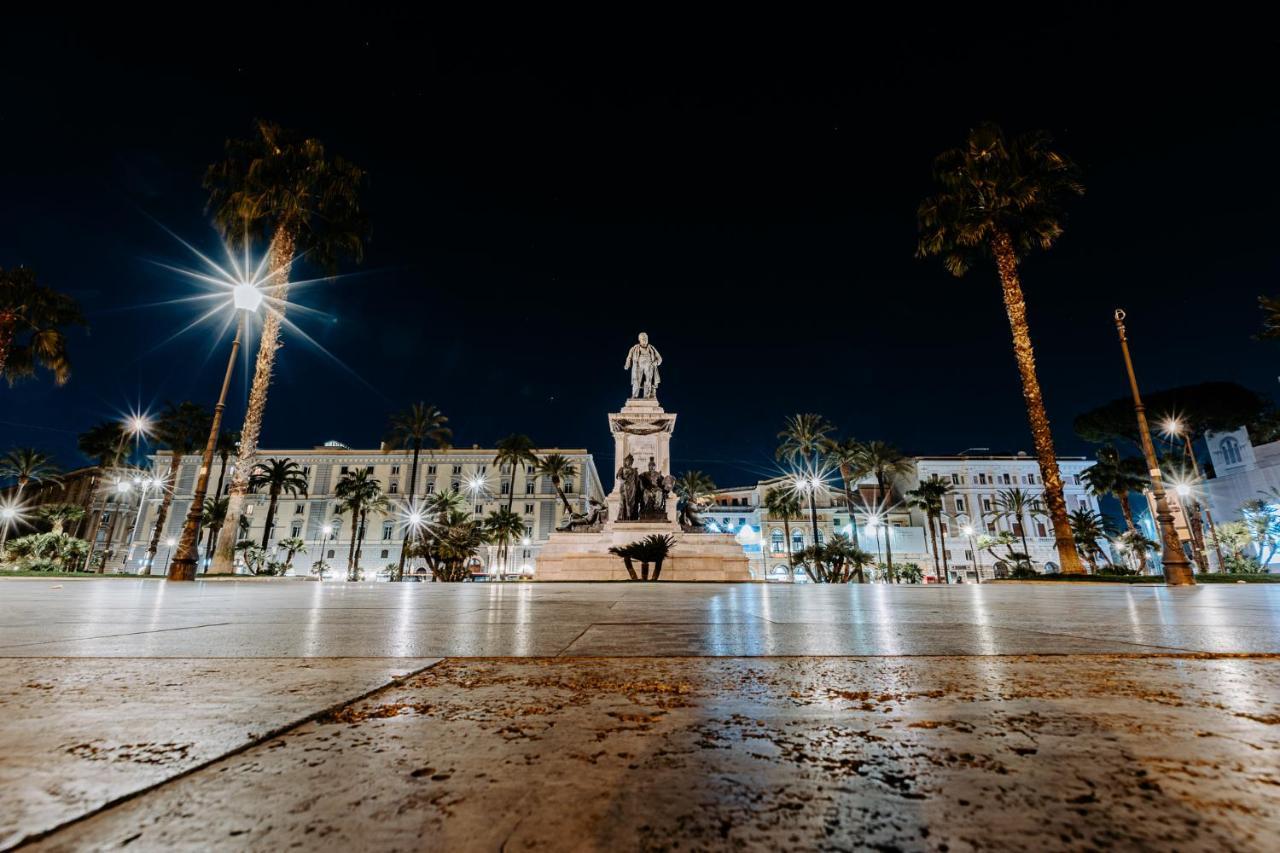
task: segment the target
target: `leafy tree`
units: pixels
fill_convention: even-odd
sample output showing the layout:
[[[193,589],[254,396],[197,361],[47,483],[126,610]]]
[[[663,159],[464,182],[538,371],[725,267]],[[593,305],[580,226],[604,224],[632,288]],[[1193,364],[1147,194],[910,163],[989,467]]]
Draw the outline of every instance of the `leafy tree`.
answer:
[[[785,548],[787,555],[790,577],[794,577],[794,558],[791,538],[790,521],[801,518],[799,499],[794,490],[783,487],[774,487],[765,494],[763,503],[767,518],[774,520],[781,520],[784,526]],[[816,576],[806,567],[811,579],[816,582]]]
[[[15,568],[24,571],[66,571],[76,562],[84,559],[88,553],[88,542],[61,532],[48,532],[31,534],[4,542],[4,559],[16,563]]]
[[[13,479],[17,485],[17,499],[21,500],[23,490],[29,483],[62,485],[59,469],[53,461],[52,457],[33,448],[13,448],[0,458],[0,479]]]
[[[675,493],[685,507],[696,509],[709,502],[718,489],[711,477],[700,470],[689,470],[680,475],[675,481],[674,488]]]
[[[1269,401],[1258,393],[1232,382],[1208,382],[1143,393],[1144,407],[1157,426],[1160,419],[1176,415],[1190,435],[1217,430],[1229,430],[1266,420],[1270,407]],[[1094,442],[1125,440],[1137,447],[1141,447],[1132,396],[1123,396],[1076,416],[1073,426],[1075,433],[1084,440]]]
[[[1098,449],[1096,463],[1083,471],[1081,476],[1093,495],[1100,498],[1110,496],[1118,499],[1128,531],[1136,530],[1130,500],[1130,492],[1141,492],[1149,484],[1145,463],[1140,459],[1132,457],[1122,459],[1115,446],[1108,444]],[[1145,570],[1145,554],[1141,552],[1142,566]]]
[[[1274,504],[1259,499],[1246,502],[1241,508],[1244,521],[1250,537],[1257,550],[1258,561],[1264,566],[1269,565],[1280,546],[1280,512]]]
[[[144,574],[150,575],[173,498],[173,488],[181,458],[203,447],[209,433],[212,417],[203,406],[188,401],[179,404],[167,403],[165,409],[156,420],[155,436],[159,443],[169,450],[170,462],[167,476],[159,479],[170,482],[170,487],[161,489],[162,498],[147,551]]]
[[[461,582],[469,579],[468,563],[479,551],[485,541],[484,528],[468,513],[455,509],[446,509],[443,516],[438,516],[436,521],[426,527],[422,538],[415,546],[413,556],[421,556],[425,558],[434,580],[445,582]]]
[[[945,529],[942,524],[945,498],[952,490],[952,484],[935,474],[907,494],[909,505],[924,512],[931,537],[933,548],[933,559],[935,567],[935,578],[941,581],[945,579],[949,582],[949,568],[946,557]],[[941,528],[943,539],[941,556],[943,565],[939,568],[939,555],[938,532]]]
[[[1069,515],[1076,546],[1088,564],[1092,573],[1098,573],[1097,557],[1103,553],[1098,541],[1106,539],[1113,531],[1111,523],[1099,513],[1084,507],[1072,511]]]
[[[51,371],[56,385],[64,385],[70,378],[71,364],[67,349],[66,331],[69,327],[86,325],[81,309],[73,298],[37,283],[34,272],[26,267],[11,269],[0,268],[0,373],[11,386],[20,379],[33,377],[40,368]]]
[[[214,496],[221,496],[224,479],[230,456],[238,452],[239,442],[239,431],[221,430],[216,440],[215,447],[215,453],[220,461],[219,473]]]
[[[79,435],[77,445],[82,454],[104,469],[119,466],[124,460],[128,435],[119,421],[104,421],[92,427]]]
[[[840,534],[835,534],[829,543],[808,547],[801,552],[800,559],[807,569],[811,566],[810,577],[821,583],[849,583],[854,581],[863,582],[865,568],[874,562],[873,556],[854,545],[850,539]]]
[[[1029,556],[1026,552],[1016,552],[1013,547],[1018,541],[1014,534],[1007,531],[1000,531],[993,535],[983,534],[978,536],[974,545],[980,550],[987,551],[995,561],[1003,561],[1012,563],[1015,568],[1024,568],[1034,572]],[[1005,548],[1005,553],[1001,554],[996,552],[997,547]]]
[[[436,406],[420,402],[412,405],[410,409],[392,416],[389,431],[384,441],[383,450],[386,454],[396,449],[408,448],[413,451],[407,500],[412,507],[415,500],[420,454],[429,441],[436,449],[444,449],[450,446],[452,431],[447,425],[448,419]],[[399,560],[393,575],[394,580],[402,581],[404,562],[408,551],[409,540],[417,534],[415,528],[407,526],[405,541],[402,546]]]
[[[277,459],[273,458],[256,464],[250,478],[250,488],[255,491],[264,488],[268,490],[269,501],[261,544],[262,549],[268,549],[279,498],[283,492],[294,496],[307,494],[308,481],[301,465],[290,458]]]
[[[512,434],[498,441],[496,445],[497,452],[492,463],[500,467],[509,466],[511,470],[510,487],[508,491],[507,509],[511,511],[515,490],[515,473],[522,466],[528,471],[538,466],[539,461],[534,444],[528,436],[521,434]]]
[[[360,262],[368,226],[360,203],[365,172],[345,159],[330,154],[319,140],[307,138],[270,122],[258,120],[252,138],[227,140],[224,159],[209,166],[204,178],[209,207],[224,238],[236,249],[254,240],[269,240],[267,272],[263,288],[270,302],[264,318],[239,449],[239,458],[229,492],[228,519],[237,522],[241,515],[249,477],[255,460],[270,381],[280,343],[280,328],[287,302],[290,271],[295,256],[305,255],[310,262],[332,272],[344,256]],[[223,533],[216,558],[222,571],[231,565],[233,536]]]
[[[877,485],[877,504],[880,511],[887,513],[892,497],[894,484],[899,478],[909,475],[914,469],[913,463],[894,447],[882,441],[872,441],[864,444],[856,468],[859,477],[868,475],[875,478]],[[893,563],[891,537],[886,514],[882,525],[885,529],[885,554],[888,579],[893,582],[895,569]]]
[[[252,575],[266,575],[271,574],[267,552],[264,548],[248,540],[242,540],[236,544],[235,549],[240,552],[245,565]]]
[[[1011,525],[1016,525],[1015,534],[1019,535],[1023,546],[1023,553],[1029,558],[1029,548],[1027,542],[1026,530],[1028,518],[1042,518],[1046,515],[1040,503],[1039,496],[1017,487],[1006,490],[998,491],[993,502],[993,511],[987,515],[993,519],[1002,520]]]
[[[352,535],[348,560],[348,581],[359,580],[359,549],[362,545],[365,522],[370,509],[384,510],[388,505],[383,495],[380,482],[364,467],[349,472],[341,477],[335,487],[335,494],[341,511],[351,513]]]
[[[575,477],[578,472],[577,466],[567,457],[558,453],[552,453],[544,456],[537,462],[533,470],[537,475],[549,478],[564,507],[566,514],[572,514],[572,507],[567,499],[562,487],[564,479]],[[514,476],[512,482],[512,494],[514,494]]]
[[[522,538],[526,535],[525,522],[521,516],[506,508],[501,508],[489,514],[484,523],[484,532],[488,539],[499,546],[499,563],[505,567],[508,558],[510,546],[513,542]]]
[[[917,212],[920,235],[916,257],[941,256],[948,271],[962,277],[980,255],[989,256],[995,263],[1001,284],[1027,411],[1063,573],[1082,573],[1084,569],[1072,541],[1059,467],[1036,368],[1019,268],[1020,262],[1035,250],[1049,250],[1063,233],[1064,199],[1085,193],[1075,163],[1055,149],[1048,133],[1035,132],[1008,139],[998,126],[984,123],[970,132],[966,146],[945,152],[936,158],[933,171],[942,191],[922,202]]]
[[[1139,528],[1123,532],[1116,540],[1117,546],[1124,556],[1125,561],[1132,560],[1137,563],[1141,572],[1145,573],[1148,559],[1148,553],[1157,551],[1158,543],[1147,537]]]
[[[886,567],[878,572],[879,579],[883,582],[893,583],[898,582],[909,584],[920,584],[923,580],[923,572],[920,566],[914,562],[898,564],[895,574],[891,574]]]
[[[59,535],[63,534],[65,524],[69,522],[78,522],[84,517],[85,511],[83,507],[67,503],[43,504],[35,510],[35,515],[51,525],[51,532]]]
[[[776,435],[780,441],[775,458],[802,465],[815,475],[820,468],[820,463],[832,444],[829,434],[836,429],[835,425],[819,414],[809,413],[799,413],[787,418],[783,429]],[[804,490],[807,492],[814,543],[818,542],[818,528],[816,508],[816,487],[811,485]]]
[[[853,542],[857,541],[857,523],[853,493],[860,478],[861,462],[864,448],[862,443],[851,437],[830,443],[826,453],[826,461],[837,468],[840,473],[846,506],[848,510]]]
[[[286,556],[284,563],[285,570],[282,574],[287,573],[296,554],[307,552],[307,547],[305,541],[299,537],[289,537],[279,541],[276,546],[285,552]]]

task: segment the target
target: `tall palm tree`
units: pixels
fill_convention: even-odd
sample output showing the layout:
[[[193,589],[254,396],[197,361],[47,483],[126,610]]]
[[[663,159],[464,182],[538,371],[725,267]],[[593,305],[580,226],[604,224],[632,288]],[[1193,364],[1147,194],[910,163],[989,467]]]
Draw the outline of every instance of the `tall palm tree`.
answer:
[[[303,137],[270,122],[258,120],[252,138],[227,140],[224,159],[208,167],[204,180],[209,208],[222,235],[234,246],[256,240],[269,240],[267,271],[262,287],[270,299],[263,323],[236,466],[229,493],[228,519],[218,543],[216,560],[218,571],[229,571],[233,560],[234,539],[258,445],[268,390],[277,353],[293,258],[305,255],[311,263],[333,271],[342,257],[362,258],[367,225],[359,200],[365,172],[341,157],[331,155],[320,141]]]
[[[52,457],[33,448],[13,448],[0,458],[0,479],[10,478],[15,480],[17,487],[16,497],[20,502],[23,491],[28,484],[33,482],[42,485],[47,483],[61,486],[62,482],[57,465],[53,462]]]
[[[1110,521],[1106,519],[1099,513],[1086,507],[1080,507],[1069,514],[1075,541],[1078,549],[1088,564],[1091,573],[1097,573],[1097,556],[1101,551],[1098,541],[1108,538],[1112,526]]]
[[[359,572],[359,557],[358,548],[362,543],[365,519],[371,507],[386,507],[386,502],[382,495],[381,483],[364,467],[342,475],[335,487],[335,493],[341,512],[351,512],[352,526],[352,535],[348,560],[348,580],[357,580]]]
[[[790,581],[794,581],[794,559],[791,538],[790,521],[802,518],[799,498],[793,489],[780,486],[771,489],[765,494],[763,505],[768,518],[782,521],[784,528],[785,545]],[[812,580],[816,580],[811,571],[805,566]]]
[[[301,465],[290,458],[274,459],[257,463],[250,477],[250,488],[255,490],[267,488],[269,499],[261,547],[267,550],[273,528],[279,497],[283,492],[294,496],[307,494],[308,482]]]
[[[0,373],[12,386],[17,380],[34,376],[38,367],[53,372],[55,385],[63,385],[70,379],[71,363],[67,352],[65,328],[76,325],[86,325],[81,309],[73,298],[37,283],[35,275],[29,268],[0,269]]]
[[[427,514],[435,517],[437,525],[447,525],[452,515],[461,511],[468,503],[467,498],[460,493],[447,489],[431,494],[423,505]]]
[[[710,476],[700,470],[685,471],[674,483],[674,491],[681,498],[691,503],[698,503],[703,499],[714,495],[717,490],[717,486]]]
[[[522,464],[527,471],[536,467],[539,463],[535,445],[528,436],[521,434],[512,434],[496,443],[497,452],[492,463],[499,466],[510,466],[511,470],[508,493],[507,510],[511,509],[514,500],[516,471]]]
[[[1006,490],[998,491],[993,502],[993,509],[989,517],[1017,526],[1013,533],[1018,535],[1023,545],[1025,555],[1030,562],[1030,555],[1026,532],[1028,518],[1045,517],[1046,514],[1040,503],[1039,496],[1017,487]],[[1073,537],[1073,550],[1075,545]]]
[[[533,470],[537,475],[548,477],[561,500],[567,515],[572,513],[572,508],[562,488],[563,479],[575,477],[578,472],[576,465],[567,457],[558,453],[551,453],[540,458]]]
[[[383,444],[383,453],[408,447],[412,450],[412,463],[406,500],[410,506],[414,505],[420,454],[425,443],[431,442],[437,450],[449,448],[453,430],[446,426],[448,419],[436,406],[419,402],[414,404],[406,411],[394,414],[391,419],[389,430]],[[402,581],[404,565],[411,538],[416,535],[417,529],[412,526],[406,526],[405,540],[402,545],[394,580]]]
[[[783,428],[776,436],[780,441],[775,458],[807,466],[810,480],[816,481],[822,457],[827,453],[832,443],[829,434],[837,428],[823,416],[812,413],[802,413],[788,417]],[[817,545],[819,539],[816,508],[816,498],[817,486],[811,481],[805,489],[808,499],[814,544]]]
[[[949,582],[949,567],[947,563],[945,551],[945,531],[942,522],[946,496],[952,491],[952,485],[935,474],[907,493],[908,504],[924,512],[932,543],[935,578]],[[938,540],[939,530],[943,531],[943,543],[940,550]],[[943,562],[939,565],[940,556]]]
[[[860,476],[858,472],[863,447],[862,443],[852,438],[846,438],[830,444],[827,453],[827,463],[837,467],[840,473],[846,505],[849,515],[851,530],[850,540],[856,545],[858,528],[854,508],[853,492]],[[861,577],[861,568],[858,575]]]
[[[1108,496],[1115,497],[1119,502],[1128,532],[1136,531],[1130,500],[1131,492],[1140,492],[1147,486],[1148,480],[1145,463],[1135,458],[1122,458],[1115,446],[1108,444],[1099,447],[1095,464],[1083,470],[1081,476],[1093,495],[1100,498]],[[1139,549],[1138,554],[1142,569],[1146,569],[1146,551]]]
[[[1063,573],[1084,573],[1069,527],[1061,477],[1037,373],[1019,274],[1019,261],[1035,249],[1049,250],[1063,232],[1063,199],[1085,192],[1075,163],[1052,147],[1050,135],[1038,131],[1007,140],[1002,130],[994,124],[984,124],[971,131],[965,147],[944,152],[936,158],[933,171],[942,191],[920,203],[917,213],[920,233],[916,257],[941,256],[948,271],[957,277],[964,275],[980,254],[993,258],[1000,278],[1027,410]]]
[[[77,441],[78,450],[103,469],[119,466],[125,457],[125,448],[128,437],[122,424],[117,421],[104,421],[79,434]]]
[[[216,544],[219,532],[225,522],[227,507],[230,499],[224,497],[205,498],[202,510],[201,524],[206,532],[205,558],[204,562],[206,567],[211,565],[213,550]]]
[[[882,441],[872,441],[864,444],[855,469],[858,477],[870,475],[877,481],[877,505],[880,512],[886,513],[883,521],[885,544],[886,574],[890,582],[894,582],[894,571],[891,542],[887,514],[894,484],[898,479],[911,473],[914,468],[913,463],[898,450],[892,446]]]
[[[220,430],[215,443],[215,454],[219,457],[220,465],[217,483],[214,496],[221,496],[224,479],[230,457],[238,452],[240,440],[240,432],[231,430]]]
[[[296,554],[301,553],[306,553],[307,549],[305,541],[299,537],[288,537],[281,540],[277,543],[279,548],[285,551],[286,555],[285,563],[286,571],[291,567],[292,561]]]
[[[64,532],[65,523],[79,521],[85,514],[85,510],[81,507],[74,504],[59,503],[41,505],[35,513],[39,518],[50,523],[51,527],[50,533],[61,536]]]
[[[505,570],[511,543],[522,538],[526,535],[525,522],[521,516],[506,508],[500,508],[488,515],[484,522],[484,532],[491,541],[499,546],[499,563]]]
[[[169,483],[169,487],[160,489],[162,496],[146,555],[144,574],[150,575],[163,531],[172,503],[178,468],[182,457],[192,453],[202,447],[210,429],[211,415],[203,406],[187,401],[179,404],[167,403],[165,410],[156,418],[155,435],[158,442],[169,450],[170,457],[168,475],[160,479]],[[139,501],[145,497],[145,492],[139,495]]]

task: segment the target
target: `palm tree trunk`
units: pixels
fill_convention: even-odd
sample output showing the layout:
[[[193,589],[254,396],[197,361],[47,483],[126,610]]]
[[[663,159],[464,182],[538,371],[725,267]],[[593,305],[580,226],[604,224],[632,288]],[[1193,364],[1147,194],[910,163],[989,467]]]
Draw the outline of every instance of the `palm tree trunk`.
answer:
[[[159,543],[172,503],[174,488],[162,489],[163,495],[147,550],[145,564],[144,575],[151,575],[153,562],[158,550]],[[173,450],[170,455],[170,464],[167,477],[176,485],[179,454]],[[143,500],[145,496],[145,489],[141,494],[139,499]]]
[[[789,575],[788,581],[794,583],[794,562],[792,548],[792,544],[788,519],[784,517],[783,521],[784,525],[784,534],[786,539],[785,546],[787,557]]]
[[[17,318],[16,312],[6,312],[0,315],[0,376],[3,376],[5,368],[15,334]]]
[[[348,566],[347,576],[349,581],[354,579],[355,570],[354,569],[355,562],[356,544],[359,527],[359,513],[353,509],[352,514],[352,533],[351,542],[349,547]]]
[[[572,515],[572,507],[567,498],[561,486],[561,481],[559,477],[553,477],[552,482],[557,494],[561,499],[567,515]]]
[[[844,480],[844,490],[850,523],[852,543],[856,546],[858,539],[858,530],[854,508],[852,493],[849,484],[849,480]]]
[[[367,510],[361,510],[359,517],[358,540],[355,544],[353,564],[353,580],[359,580],[359,564],[362,551],[363,541],[367,531]]]
[[[268,509],[264,523],[264,532],[261,546],[264,550],[268,548],[278,501],[279,491],[273,486],[269,496],[269,502]]]
[[[1015,354],[1020,374],[1033,440],[1040,466],[1045,498],[1054,531],[1055,543],[1063,574],[1083,574],[1084,570],[1071,533],[1063,491],[1063,485],[1036,370],[1024,299],[1017,270],[1017,259],[1008,233],[998,232],[992,237],[992,248],[1002,285],[1005,305],[1010,324]]]
[[[660,558],[654,561],[654,567],[652,580],[658,582],[664,561]]]
[[[1131,505],[1128,492],[1124,491],[1117,495],[1126,524],[1127,528],[1130,532],[1136,532],[1136,527],[1133,520]],[[1145,549],[1139,549],[1138,558],[1141,569],[1145,574],[1147,567],[1147,561]]]
[[[228,460],[225,456],[222,457],[216,489],[213,496],[216,499],[221,496],[222,488]]]
[[[639,579],[633,565],[631,557],[624,557],[623,559],[625,568],[628,573],[630,580],[635,581]]]
[[[254,466],[267,397],[277,351],[280,347],[280,327],[288,286],[288,278],[295,245],[294,233],[287,227],[276,230],[270,249],[270,287],[268,293],[276,302],[266,310],[244,424],[241,431],[240,451],[228,495],[229,500],[225,523],[217,545],[213,571],[231,571],[234,559],[234,547],[248,486],[249,473]]]
[[[946,531],[946,527],[939,518],[938,525],[940,531],[942,547],[943,579],[945,583],[950,584]]]
[[[818,539],[819,535],[816,510],[816,502],[815,495],[816,489],[810,487],[809,492],[809,504],[813,538],[812,542],[814,547],[818,547],[819,543]]]
[[[933,553],[932,555],[935,568],[935,579],[940,582],[942,581],[939,560],[938,540],[934,517],[931,513],[927,513],[926,518],[929,529]]]
[[[419,464],[419,459],[422,445],[420,440],[415,440],[413,449],[412,468],[410,475],[408,501],[410,506],[413,506],[416,493],[416,482]],[[416,528],[408,526],[404,537],[395,575],[395,581],[402,581],[403,577],[406,554],[410,544],[416,537],[417,532]]]
[[[877,475],[878,504],[884,508],[885,517],[882,526],[884,530],[885,551],[887,574],[890,584],[896,582],[892,559],[891,538],[889,529],[887,509],[885,505],[885,499],[886,484],[882,475]]]
[[[509,484],[507,509],[509,513],[512,509],[515,491],[515,477],[516,473],[519,468],[517,464],[513,463],[512,468],[511,476]]]

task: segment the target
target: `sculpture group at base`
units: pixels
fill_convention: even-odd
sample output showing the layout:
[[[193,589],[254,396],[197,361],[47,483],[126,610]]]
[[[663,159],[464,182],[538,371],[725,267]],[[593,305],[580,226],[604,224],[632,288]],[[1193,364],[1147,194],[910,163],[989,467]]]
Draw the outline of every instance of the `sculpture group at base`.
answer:
[[[623,465],[616,473],[621,499],[619,509],[618,521],[666,520],[667,516],[667,502],[674,486],[674,478],[657,470],[654,458],[650,458],[646,472],[641,473],[635,468],[633,455],[629,454],[624,458]]]

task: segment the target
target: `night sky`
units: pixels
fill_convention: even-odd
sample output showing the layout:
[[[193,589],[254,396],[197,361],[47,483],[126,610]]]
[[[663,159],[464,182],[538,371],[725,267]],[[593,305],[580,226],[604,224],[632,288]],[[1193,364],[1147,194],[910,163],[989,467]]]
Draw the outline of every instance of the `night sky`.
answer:
[[[818,20],[757,31],[542,23],[497,32],[414,18],[333,21],[236,21],[234,26],[105,20],[74,33],[51,21],[7,25],[0,65],[0,266],[30,265],[46,284],[77,296],[93,327],[72,337],[73,380],[61,389],[44,378],[0,393],[0,446],[35,445],[76,466],[75,434],[130,407],[189,399],[212,405],[229,341],[204,328],[156,346],[195,316],[191,306],[139,307],[194,291],[151,261],[193,265],[193,258],[158,223],[212,253],[220,244],[204,210],[203,168],[260,116],[297,128],[367,169],[372,241],[357,273],[298,293],[298,300],[331,316],[298,321],[333,357],[287,336],[264,427],[264,448],[307,447],[331,439],[376,448],[389,413],[422,398],[448,413],[460,447],[523,431],[541,446],[588,447],[606,469],[612,453],[604,414],[621,406],[629,387],[622,359],[642,329],[665,356],[660,402],[678,414],[673,467],[706,469],[723,486],[770,472],[776,431],[790,412],[820,411],[855,438],[886,440],[913,454],[1032,450],[997,279],[989,264],[955,280],[935,260],[914,260],[916,203],[932,190],[931,159],[987,118],[1015,132],[1042,127],[1083,167],[1088,196],[1073,205],[1063,241],[1022,268],[1040,374],[1060,453],[1088,452],[1069,427],[1075,414],[1127,392],[1111,312],[1125,307],[1140,380],[1150,389],[1203,380],[1230,379],[1274,395],[1280,344],[1258,342],[1257,295],[1280,290],[1276,235],[1280,115],[1275,108],[1275,40],[1247,27],[1219,34],[1199,21],[1184,31],[1078,21],[1061,29],[970,33],[917,21],[852,29]],[[227,421],[238,427],[248,383],[242,372]]]

